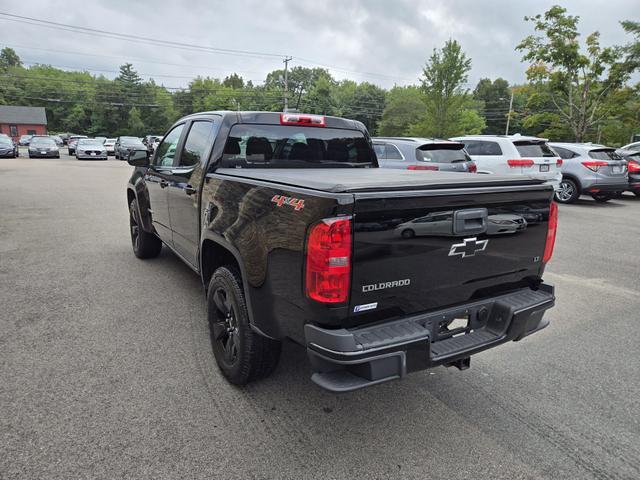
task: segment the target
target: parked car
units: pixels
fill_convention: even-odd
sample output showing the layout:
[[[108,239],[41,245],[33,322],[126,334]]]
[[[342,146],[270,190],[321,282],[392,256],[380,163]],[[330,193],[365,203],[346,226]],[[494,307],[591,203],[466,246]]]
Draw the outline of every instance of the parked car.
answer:
[[[149,151],[153,151],[153,146],[157,139],[163,138],[159,135],[147,135],[142,139],[142,143],[146,146]]]
[[[19,149],[17,144],[9,137],[3,134],[0,138],[0,157],[6,157],[15,158],[19,156]]]
[[[126,160],[128,155],[130,151],[137,150],[147,150],[147,148],[138,137],[126,136],[122,136],[117,138],[114,146],[114,154],[116,159]]]
[[[72,135],[74,136],[69,136],[67,142],[68,149],[68,153],[70,156],[75,154],[76,149],[76,145],[79,139],[83,139],[88,138],[87,136],[83,135]]]
[[[28,135],[24,134],[26,135],[21,135],[18,142],[20,146],[28,146],[31,138],[34,136],[32,135]]]
[[[107,138],[104,143],[104,145],[108,155],[114,155],[115,151],[114,152],[114,147],[116,140],[116,138]]]
[[[476,166],[464,149],[464,145],[459,142],[435,139],[398,137],[372,137],[374,150],[378,159],[380,167],[398,169],[464,172],[476,173]]]
[[[51,137],[55,142],[58,147],[62,147],[64,144],[63,139],[59,136],[55,135],[51,135]]]
[[[97,136],[93,138],[98,141],[102,144],[107,140],[107,137],[103,136]]]
[[[632,192],[637,196],[640,196],[640,151],[638,152],[633,152],[627,155],[624,159],[627,163],[629,182],[628,190]]]
[[[452,140],[464,143],[466,151],[476,164],[478,173],[487,174],[494,174],[527,175],[545,179],[557,189],[559,187],[562,176],[560,171],[562,160],[549,147],[545,138],[516,135],[481,135],[458,137],[452,138]]]
[[[625,157],[640,152],[640,142],[634,142],[617,149],[616,151],[620,156]]]
[[[86,139],[78,139],[76,146],[76,151],[75,155],[77,160],[107,160],[107,153],[106,148],[100,140],[96,139],[84,138]]]
[[[541,279],[553,251],[558,216],[552,188],[545,179],[468,175],[395,169],[380,170],[364,124],[336,117],[274,112],[207,112],[182,118],[173,125],[151,158],[146,150],[132,151],[127,163],[135,167],[127,186],[131,243],[134,255],[141,259],[159,256],[164,244],[200,275],[207,292],[207,315],[213,352],[221,372],[232,383],[241,385],[273,373],[279,359],[283,339],[290,338],[305,348],[314,372],[311,379],[321,387],[339,393],[402,378],[409,372],[445,365],[468,369],[471,355],[538,332],[550,323],[542,315],[555,304],[554,288]],[[487,234],[489,219],[499,206],[503,215],[522,209],[523,205],[542,210],[545,221],[498,239]],[[441,211],[443,206],[450,211],[451,236],[405,238],[394,233],[394,226]],[[142,310],[158,300],[148,294],[137,303]],[[150,265],[144,268],[169,268],[166,263]]]
[[[29,158],[36,158],[40,157],[49,158],[60,158],[59,148],[53,138],[49,136],[33,136],[30,140],[28,151]]]
[[[565,143],[553,142],[548,145],[564,160],[561,168],[562,176],[560,186],[555,195],[557,201],[561,203],[573,203],[583,194],[590,194],[597,202],[606,202],[628,188],[628,179],[626,162],[616,153],[615,149],[596,144],[582,143]]]

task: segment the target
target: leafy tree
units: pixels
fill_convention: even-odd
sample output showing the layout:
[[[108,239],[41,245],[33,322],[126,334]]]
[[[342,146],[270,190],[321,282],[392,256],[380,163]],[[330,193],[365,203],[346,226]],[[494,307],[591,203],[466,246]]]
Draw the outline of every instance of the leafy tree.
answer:
[[[509,112],[509,108],[511,92],[509,89],[509,83],[500,77],[492,81],[487,78],[483,78],[478,83],[473,92],[473,98],[484,103],[484,115],[486,123],[486,127],[482,133],[489,134],[502,134],[506,131],[507,116]]]
[[[379,134],[386,136],[402,136],[408,134],[410,126],[415,123],[424,116],[426,108],[425,97],[419,87],[413,86],[406,87],[394,87],[387,93],[385,105],[379,128]]]
[[[440,51],[435,49],[423,69],[422,88],[426,96],[426,113],[428,118],[423,123],[426,132],[432,135],[443,137],[452,135],[460,118],[462,111],[468,103],[468,95],[464,88],[471,66],[471,61],[462,50],[460,44],[454,40],[448,40]]]
[[[21,67],[22,63],[19,57],[15,51],[12,48],[6,47],[0,51],[0,70],[7,71],[11,67]]]
[[[586,36],[584,48],[580,46],[578,27],[579,17],[566,14],[566,9],[559,6],[553,6],[543,14],[539,14],[533,17],[525,17],[526,21],[532,22],[537,33],[526,37],[515,49],[524,52],[523,61],[531,62],[527,72],[528,79],[543,94],[548,96],[555,110],[567,124],[575,141],[581,142],[609,113],[604,106],[609,95],[622,86],[629,77],[630,65],[622,60],[623,52],[621,47],[600,47],[598,31]]]
[[[141,118],[139,110],[135,107],[133,107],[128,111],[127,131],[129,135],[140,136],[144,135],[145,131],[145,126]]]
[[[242,77],[235,73],[233,73],[225,78],[222,83],[226,87],[239,90],[244,88],[244,81]]]
[[[635,71],[640,68],[640,22],[634,21],[623,21],[621,24],[626,32],[635,36],[635,39],[623,48],[626,54],[626,61],[630,69]]]

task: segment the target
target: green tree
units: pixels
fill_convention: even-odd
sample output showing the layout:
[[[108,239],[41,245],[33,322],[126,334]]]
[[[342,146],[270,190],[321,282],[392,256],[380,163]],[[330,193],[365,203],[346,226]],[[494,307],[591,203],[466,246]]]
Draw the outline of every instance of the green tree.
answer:
[[[21,67],[22,63],[17,53],[11,48],[5,46],[0,52],[0,70],[7,71],[11,67]]]
[[[640,68],[640,22],[634,21],[623,21],[621,24],[626,32],[635,36],[635,39],[624,47],[624,51],[626,55],[625,61],[627,62],[629,68],[634,71]]]
[[[379,134],[386,136],[402,136],[408,134],[410,126],[415,123],[424,116],[426,108],[425,97],[419,87],[413,86],[406,87],[394,87],[387,93],[384,111],[383,111],[379,127]]]
[[[142,120],[139,111],[136,107],[132,107],[128,112],[127,131],[129,135],[137,136],[141,136],[145,134],[145,125]]]
[[[511,92],[509,88],[509,83],[500,77],[492,81],[487,78],[483,78],[477,84],[473,92],[473,99],[483,102],[484,107],[483,110],[486,126],[482,133],[489,134],[503,134],[506,128],[507,116],[509,112],[509,108]]]
[[[628,79],[631,69],[630,63],[623,61],[623,48],[616,46],[601,48],[598,31],[586,36],[584,48],[580,45],[578,27],[579,17],[567,15],[566,10],[559,6],[553,6],[543,14],[524,18],[533,23],[536,34],[527,36],[515,49],[524,52],[523,61],[530,62],[527,74],[529,81],[536,86],[541,94],[548,95],[556,113],[567,123],[575,141],[581,142],[609,113],[605,107],[607,98]]]
[[[244,88],[244,81],[242,77],[235,73],[233,73],[225,78],[221,84],[226,87],[240,90]]]
[[[448,40],[440,51],[435,49],[423,69],[422,88],[426,96],[426,110],[427,118],[422,123],[428,133],[435,136],[446,137],[452,135],[457,128],[462,112],[468,105],[468,94],[464,88],[471,66],[471,61],[462,50],[460,44],[454,40]]]

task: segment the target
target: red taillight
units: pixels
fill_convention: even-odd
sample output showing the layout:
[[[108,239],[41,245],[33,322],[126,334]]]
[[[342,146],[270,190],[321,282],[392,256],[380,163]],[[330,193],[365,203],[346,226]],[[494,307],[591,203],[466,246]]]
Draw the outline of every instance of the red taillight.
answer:
[[[305,283],[307,296],[316,301],[324,303],[343,303],[347,301],[349,292],[351,268],[351,217],[337,217],[323,220],[313,226],[310,231],[307,240],[306,273]]]
[[[433,165],[410,165],[406,168],[409,170],[421,170],[438,171],[440,167]]]
[[[302,126],[321,127],[325,127],[326,125],[324,116],[316,115],[309,115],[282,113],[280,116],[280,121],[281,125],[295,125]]]
[[[511,159],[506,161],[511,168],[520,167],[530,167],[534,165],[534,161],[530,159]]]
[[[546,238],[546,242],[542,261],[546,264],[552,257],[554,248],[557,230],[558,220],[558,208],[556,202],[551,202],[548,223],[548,229]]]
[[[628,163],[628,172],[631,173],[640,173],[640,163],[636,162],[637,161],[630,160]]]
[[[563,164],[563,160],[560,158],[559,157],[556,161],[556,165],[557,167],[561,167]]]
[[[468,172],[471,173],[476,173],[477,171],[477,165],[474,163],[470,163],[468,167]]]
[[[609,164],[605,161],[583,161],[582,165],[594,172],[598,171],[600,167],[607,167]]]

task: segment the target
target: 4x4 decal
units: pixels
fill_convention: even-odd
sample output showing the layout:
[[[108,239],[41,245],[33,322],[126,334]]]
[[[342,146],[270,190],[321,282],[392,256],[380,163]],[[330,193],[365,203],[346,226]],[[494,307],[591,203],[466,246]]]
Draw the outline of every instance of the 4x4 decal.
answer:
[[[274,203],[279,207],[286,205],[292,206],[297,211],[304,209],[304,200],[292,197],[288,197],[281,195],[274,195],[271,200]]]

